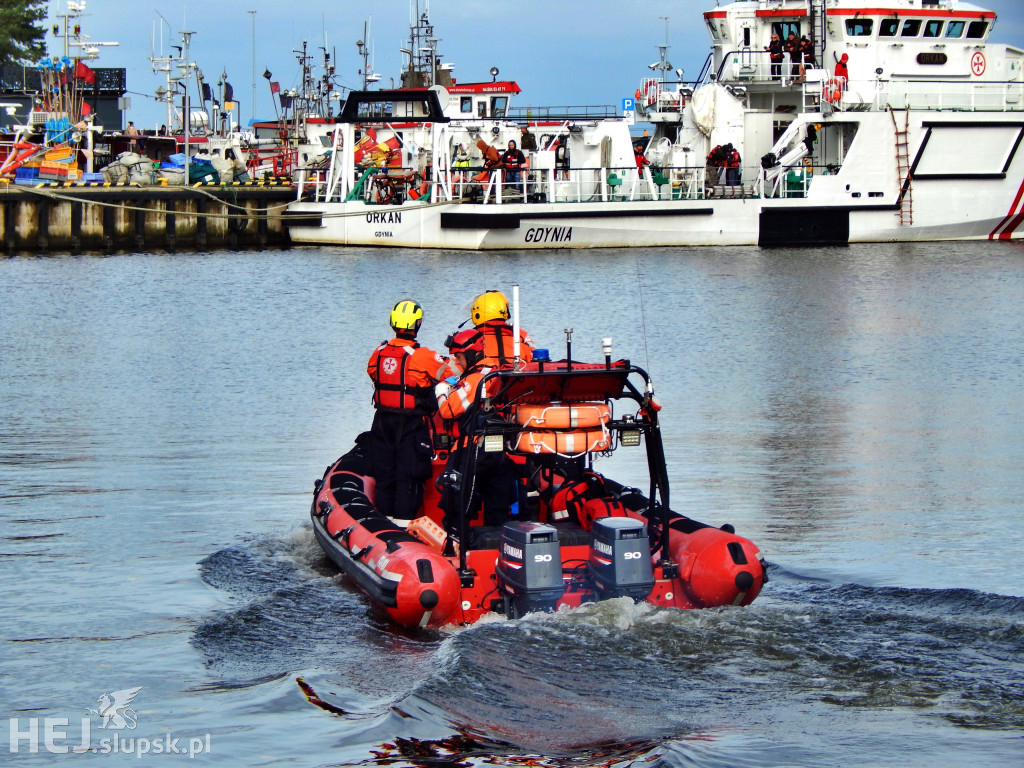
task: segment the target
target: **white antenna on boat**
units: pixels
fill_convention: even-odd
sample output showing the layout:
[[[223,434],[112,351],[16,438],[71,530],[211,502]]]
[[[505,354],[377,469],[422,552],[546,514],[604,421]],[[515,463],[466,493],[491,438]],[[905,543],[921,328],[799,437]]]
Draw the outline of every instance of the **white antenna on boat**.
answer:
[[[519,288],[518,284],[513,284],[513,349],[514,363],[513,370],[518,371],[522,370],[521,353],[520,330],[519,307]]]

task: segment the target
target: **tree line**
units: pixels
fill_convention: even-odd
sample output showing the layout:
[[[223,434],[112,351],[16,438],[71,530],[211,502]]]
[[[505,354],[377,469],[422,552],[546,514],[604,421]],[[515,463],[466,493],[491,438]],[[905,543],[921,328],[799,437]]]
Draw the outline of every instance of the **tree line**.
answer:
[[[0,0],[0,64],[34,64],[47,55],[45,40],[45,25],[47,17],[47,0]]]

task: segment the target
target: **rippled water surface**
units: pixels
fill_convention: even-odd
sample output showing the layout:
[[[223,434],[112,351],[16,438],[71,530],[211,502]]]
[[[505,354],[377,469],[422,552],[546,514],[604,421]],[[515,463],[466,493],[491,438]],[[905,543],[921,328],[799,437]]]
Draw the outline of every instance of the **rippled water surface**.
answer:
[[[687,249],[488,253],[345,249],[0,260],[0,689],[12,739],[0,751],[21,765],[55,765],[70,760],[236,765],[869,766],[1012,765],[1024,764],[1024,536],[1020,531],[1024,476],[1024,246],[1001,243],[862,246],[827,250]],[[616,353],[651,371],[660,400],[675,509],[712,524],[729,522],[759,545],[770,564],[770,583],[750,608],[676,612],[615,600],[561,614],[492,621],[444,633],[408,634],[392,630],[322,557],[307,522],[312,482],[371,420],[366,357],[388,333],[386,314],[396,299],[414,295],[426,309],[421,341],[434,348],[465,316],[464,304],[476,291],[521,285],[523,325],[560,358],[570,326],[575,359],[599,359],[601,337],[613,336]],[[135,727],[101,728],[102,695],[140,688],[124,713]],[[640,456],[622,451],[599,468],[626,482],[639,478]],[[76,756],[54,752],[78,746],[88,725],[90,752]],[[116,733],[120,740],[117,758],[101,748]]]

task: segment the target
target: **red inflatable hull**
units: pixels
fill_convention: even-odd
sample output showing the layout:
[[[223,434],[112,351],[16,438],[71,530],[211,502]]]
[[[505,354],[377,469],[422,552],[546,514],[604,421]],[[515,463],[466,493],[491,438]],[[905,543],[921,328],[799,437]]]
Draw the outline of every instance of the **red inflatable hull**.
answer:
[[[495,570],[500,554],[497,547],[468,550],[466,560],[473,577],[463,580],[459,574],[459,556],[443,554],[441,550],[410,535],[399,525],[377,512],[372,506],[373,480],[344,469],[344,458],[328,469],[317,490],[312,511],[314,534],[329,557],[395,624],[406,627],[429,627],[473,623],[489,612],[503,612],[504,604],[498,590]],[[652,559],[655,583],[646,600],[656,606],[684,609],[749,604],[758,596],[766,578],[757,546],[741,536],[676,516],[669,538],[670,560],[675,566],[666,573],[657,555]],[[574,607],[600,599],[600,595],[572,566],[586,562],[591,551],[588,543],[568,543],[559,547],[565,574],[565,591],[554,605]],[[648,522],[642,515],[629,511],[629,517]],[[696,527],[690,533],[675,528]],[[433,517],[440,521],[440,512],[435,510]]]

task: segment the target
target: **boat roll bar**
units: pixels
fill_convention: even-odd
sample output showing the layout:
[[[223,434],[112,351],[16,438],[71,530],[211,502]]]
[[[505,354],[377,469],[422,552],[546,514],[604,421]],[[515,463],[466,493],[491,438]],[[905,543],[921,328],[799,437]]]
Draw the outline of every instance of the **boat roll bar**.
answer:
[[[443,476],[455,508],[459,542],[459,573],[463,583],[471,585],[475,574],[468,566],[469,520],[468,512],[475,487],[475,475],[481,452],[506,450],[508,442],[526,429],[515,422],[514,411],[518,405],[571,402],[628,400],[637,403],[638,411],[608,422],[607,427],[610,432],[634,435],[636,440],[618,444],[639,445],[638,432],[646,435],[647,459],[650,482],[648,494],[649,520],[659,520],[657,536],[651,535],[651,553],[661,549],[659,564],[664,578],[674,578],[678,572],[678,564],[671,560],[668,545],[670,514],[669,482],[658,415],[660,407],[654,398],[653,385],[647,372],[625,360],[611,361],[611,339],[603,339],[604,362],[595,364],[574,363],[571,358],[571,329],[567,329],[567,357],[561,361],[538,360],[519,369],[494,369],[482,377],[466,414],[473,433],[464,436],[464,448],[455,471],[447,470]],[[588,453],[568,458],[592,460]],[[494,389],[495,380],[498,386],[495,394],[487,397],[486,392]],[[635,376],[643,382],[641,388],[631,379]]]

